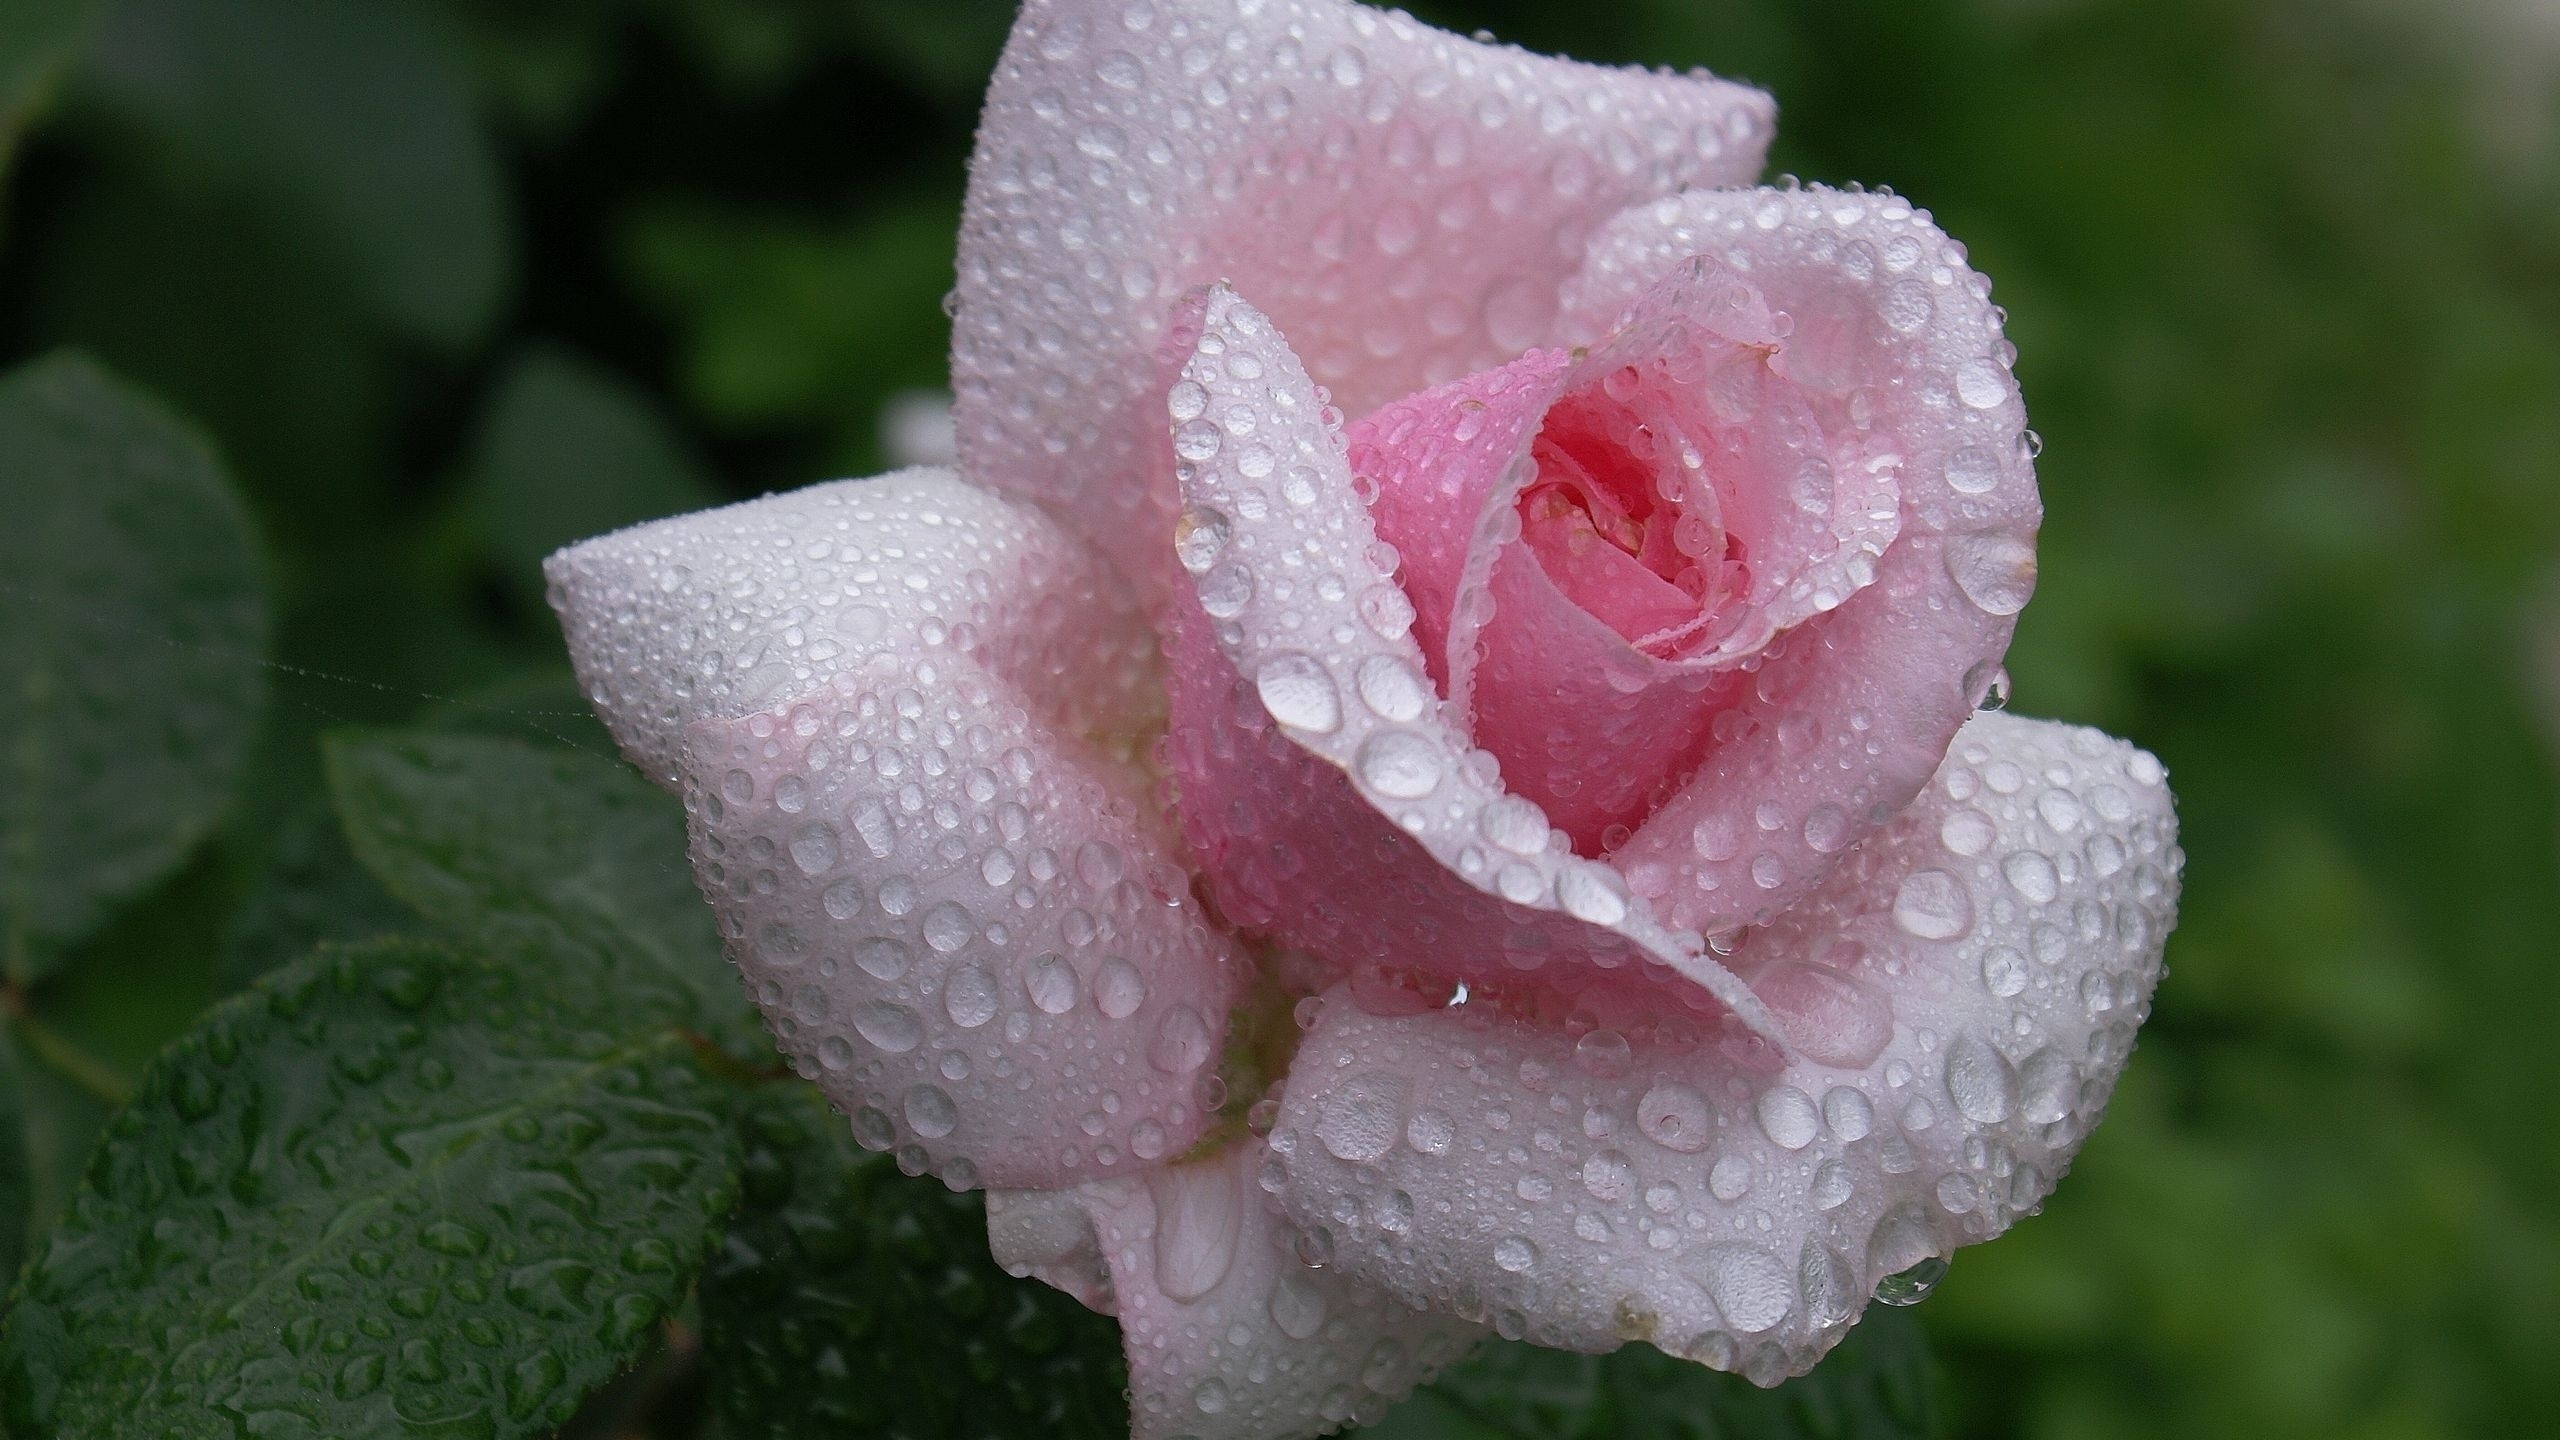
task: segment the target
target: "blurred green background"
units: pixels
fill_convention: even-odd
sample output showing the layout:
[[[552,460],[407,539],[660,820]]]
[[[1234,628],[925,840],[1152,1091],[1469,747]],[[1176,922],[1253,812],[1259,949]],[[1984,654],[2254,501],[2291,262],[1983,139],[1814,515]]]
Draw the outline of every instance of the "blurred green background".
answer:
[[[1960,1257],[1919,1315],[1957,1434],[1989,1437],[2526,1435],[2560,1418],[2560,240],[2560,9],[2545,0],[1455,0],[1413,6],[1428,21],[1597,60],[1708,67],[1770,88],[1783,107],[1773,171],[1894,187],[1931,209],[1997,283],[2044,456],[2043,583],[2011,658],[2016,707],[2129,734],[2168,761],[2181,802],[2189,890],[2155,1017],[2110,1116],[2043,1217]],[[942,379],[952,244],[975,107],[1011,10],[990,0],[13,0],[0,9],[0,363],[78,345],[203,428],[250,499],[276,605],[270,697],[243,794],[189,862],[48,977],[4,997],[50,1046],[25,1067],[37,1148],[81,1149],[99,1101],[245,972],[267,938],[362,928],[254,902],[277,869],[311,862],[323,729],[436,715],[589,745],[535,568],[553,545],[626,521],[884,465],[883,408]]]

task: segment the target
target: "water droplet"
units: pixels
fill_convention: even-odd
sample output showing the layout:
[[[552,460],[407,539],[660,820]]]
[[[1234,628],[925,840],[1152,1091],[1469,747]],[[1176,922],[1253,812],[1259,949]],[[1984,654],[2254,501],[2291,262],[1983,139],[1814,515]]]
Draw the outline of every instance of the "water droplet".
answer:
[[[928,1084],[921,1084],[911,1088],[906,1094],[904,1108],[909,1125],[917,1135],[929,1139],[947,1136],[957,1127],[957,1109],[950,1095],[938,1087]]]
[[[1961,807],[1949,812],[1940,825],[1940,842],[1954,855],[1970,858],[1981,855],[1997,841],[1996,825],[1980,811],[1969,807]]]
[[[2049,903],[2057,897],[2059,889],[2059,877],[2055,863],[2047,856],[2037,851],[2020,851],[2009,856],[2003,861],[2002,870],[2010,885],[2029,901],[2039,905]]]
[[[1339,728],[1342,716],[1339,693],[1323,663],[1305,654],[1284,651],[1265,661],[1255,675],[1256,689],[1268,713],[1280,724],[1316,734],[1329,734]]]
[[[1496,1266],[1508,1273],[1523,1273],[1535,1266],[1539,1257],[1537,1247],[1525,1237],[1514,1235],[1499,1239],[1494,1248],[1493,1256]]]
[[[922,1026],[917,1016],[905,1007],[888,1002],[872,1001],[857,1007],[854,1013],[854,1025],[865,1040],[886,1053],[899,1054],[913,1049],[922,1039]]]
[[[1894,920],[1903,931],[1924,940],[1948,940],[1962,935],[1971,928],[1973,917],[1971,898],[1959,879],[1946,871],[1934,868],[1917,871],[1906,877],[1898,889],[1893,907]]]
[[[966,963],[954,970],[944,986],[945,1007],[954,1024],[964,1029],[972,1029],[985,1025],[995,1017],[999,1008],[997,983],[992,973],[977,963]]]
[[[1686,1085],[1665,1081],[1653,1085],[1637,1103],[1637,1125],[1640,1132],[1657,1144],[1679,1153],[1700,1153],[1710,1145],[1715,1127],[1714,1113],[1703,1096]]]
[[[1945,1060],[1945,1085],[1959,1112],[1978,1124],[1990,1125],[2005,1121],[2014,1111],[2018,1098],[2018,1080],[2008,1061],[1983,1038],[1969,1032],[1958,1037]]]
[[[1878,1302],[1890,1306],[1905,1307],[1917,1304],[1926,1298],[1943,1279],[1950,1267],[1945,1257],[1929,1256],[1907,1268],[1888,1275],[1878,1282],[1874,1297]]]
[[[1803,1091],[1791,1085],[1778,1085],[1763,1093],[1756,1106],[1761,1128],[1772,1141],[1787,1150],[1799,1150],[1811,1143],[1819,1131],[1820,1118],[1813,1100]]]
[[[1793,1308],[1795,1295],[1786,1266],[1771,1254],[1752,1245],[1738,1242],[1707,1246],[1692,1266],[1696,1280],[1705,1288],[1728,1324],[1742,1334],[1758,1334],[1776,1327]]]
[[[1970,408],[1986,410],[1998,407],[2008,396],[2009,384],[2005,373],[2000,366],[1988,359],[1976,358],[1959,365],[1956,378],[1959,397]]]
[[[1187,510],[1176,524],[1175,553],[1186,572],[1196,577],[1205,572],[1221,553],[1232,536],[1232,524],[1224,514],[1211,508]],[[1182,452],[1187,441],[1190,449],[1206,452],[1184,457],[1203,461],[1214,455],[1221,441],[1219,428],[1204,420],[1187,423],[1176,430],[1176,451]]]
[[[2033,545],[2023,537],[2001,530],[1951,536],[1945,543],[1945,564],[1948,574],[1968,600],[1989,615],[2006,616],[2021,612],[2033,594],[2038,573]]]
[[[1568,863],[1557,875],[1557,899],[1567,914],[1594,925],[1615,926],[1626,917],[1628,906],[1621,879],[1611,867],[1593,863]]]
[[[1373,734],[1360,748],[1355,766],[1362,780],[1380,795],[1397,799],[1422,798],[1437,788],[1443,775],[1439,748],[1415,732],[1389,729]]]
[[[1853,1086],[1835,1086],[1825,1094],[1822,1107],[1825,1122],[1838,1138],[1847,1143],[1857,1143],[1873,1132],[1874,1114],[1872,1103],[1864,1093]]]
[[[1145,981],[1134,965],[1118,955],[1105,960],[1096,974],[1094,992],[1097,1008],[1107,1017],[1115,1020],[1127,1018],[1143,1005],[1147,991]]]
[[[804,825],[795,832],[790,842],[789,853],[794,865],[805,874],[814,876],[825,872],[838,862],[840,852],[837,833],[831,825],[821,821]]]
[[[1284,1274],[1272,1289],[1268,1303],[1268,1310],[1275,1325],[1284,1334],[1295,1340],[1311,1340],[1323,1326],[1328,1307],[1324,1295],[1313,1282],[1299,1274]]]
[[[1197,1011],[1186,1005],[1169,1007],[1158,1024],[1157,1031],[1149,1050],[1149,1060],[1158,1070],[1175,1075],[1187,1074],[1203,1065],[1212,1054],[1212,1038],[1207,1024]]]
[[[1025,973],[1024,982],[1026,993],[1036,1008],[1048,1015],[1062,1015],[1073,1009],[1080,999],[1081,983],[1070,962],[1058,954],[1050,953],[1038,957]]]
[[[926,912],[922,924],[923,934],[928,945],[937,952],[947,954],[963,949],[976,935],[976,925],[968,911],[956,903],[944,901]]]
[[[1637,1183],[1636,1173],[1628,1158],[1617,1149],[1599,1151],[1585,1160],[1581,1167],[1581,1178],[1584,1188],[1593,1198],[1612,1203],[1623,1201],[1633,1194]]]
[[[1402,1077],[1376,1071],[1353,1077],[1329,1093],[1323,1101],[1315,1128],[1318,1139],[1335,1158],[1352,1163],[1375,1161],[1388,1153],[1397,1138],[1407,1085]]]
[[[1447,1153],[1454,1140],[1454,1126],[1449,1117],[1435,1110],[1425,1109],[1416,1112],[1405,1125],[1404,1139],[1416,1152],[1429,1156],[1438,1156]]]
[[[1422,717],[1432,697],[1425,683],[1408,663],[1396,656],[1374,655],[1362,660],[1355,673],[1355,688],[1363,704],[1382,719],[1396,723],[1408,723]],[[1542,839],[1545,826],[1540,824]]]
[[[2024,991],[2028,982],[2028,970],[2025,957],[2013,947],[1993,946],[1985,954],[1982,961],[1982,977],[1986,990],[1995,997],[2005,999],[2014,997]]]
[[[1846,1069],[1862,1069],[1879,1055],[1892,1037],[1893,1019],[1890,1003],[1881,992],[1836,968],[1811,961],[1780,961],[1753,975],[1751,986],[1778,1017],[1793,1045],[1814,1063]]]
[[[867,974],[884,981],[895,981],[903,975],[911,963],[911,952],[905,943],[893,937],[879,936],[864,939],[856,944],[853,954],[856,965]]]

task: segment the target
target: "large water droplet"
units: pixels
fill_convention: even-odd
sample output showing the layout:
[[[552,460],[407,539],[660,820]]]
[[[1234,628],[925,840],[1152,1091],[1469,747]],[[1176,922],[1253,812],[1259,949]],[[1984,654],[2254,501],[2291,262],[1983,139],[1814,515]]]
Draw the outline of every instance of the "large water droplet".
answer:
[[[1700,1153],[1711,1143],[1715,1125],[1713,1111],[1703,1096],[1686,1085],[1665,1081],[1653,1085],[1637,1103],[1637,1125],[1640,1132],[1656,1143],[1679,1153]]]
[[[1062,1015],[1073,1009],[1080,998],[1081,982],[1071,964],[1062,956],[1051,953],[1036,958],[1024,975],[1025,991],[1035,1007],[1048,1015]]]
[[[951,1096],[937,1086],[921,1084],[911,1088],[905,1097],[904,1108],[909,1125],[919,1136],[929,1139],[945,1137],[956,1127],[957,1111]]]
[[[1323,1293],[1312,1281],[1300,1274],[1284,1274],[1274,1286],[1268,1301],[1268,1310],[1275,1325],[1284,1334],[1295,1340],[1312,1339],[1322,1327],[1329,1307]]]
[[[794,834],[788,847],[793,864],[805,874],[814,876],[825,872],[837,863],[840,853],[837,833],[831,825],[821,821],[803,825]]]
[[[1267,711],[1280,724],[1316,734],[1329,734],[1339,728],[1342,716],[1339,693],[1325,666],[1313,657],[1295,652],[1282,652],[1265,661],[1255,676],[1256,689]]]
[[[1989,615],[2012,616],[2022,610],[2034,593],[2037,576],[2035,553],[2031,542],[2008,532],[1990,531],[1953,536],[1946,541],[1945,564],[1949,575],[1968,600]]]
[[[922,1025],[917,1016],[905,1007],[888,1002],[872,1001],[857,1007],[853,1016],[855,1027],[864,1039],[886,1053],[899,1054],[913,1049],[922,1039]]]
[[[1744,1334],[1759,1334],[1777,1326],[1794,1307],[1794,1291],[1786,1266],[1774,1256],[1748,1243],[1732,1242],[1707,1247],[1694,1262],[1693,1273],[1733,1329]]]
[[[1921,939],[1944,940],[1962,936],[1973,925],[1972,899],[1959,879],[1945,870],[1931,868],[1917,871],[1906,877],[1898,889],[1893,907],[1894,920],[1906,932]]]
[[[944,987],[945,1008],[954,1024],[964,1029],[973,1029],[984,1025],[994,1018],[999,1008],[997,983],[992,973],[976,962],[960,965],[952,973]]]
[[[1407,1083],[1402,1077],[1378,1071],[1353,1077],[1329,1093],[1323,1101],[1315,1128],[1318,1139],[1335,1158],[1352,1163],[1363,1163],[1381,1158],[1392,1149],[1399,1132]]]
[[[1097,1009],[1113,1020],[1124,1019],[1133,1014],[1143,1005],[1147,991],[1146,983],[1134,965],[1122,957],[1112,956],[1104,961],[1095,976],[1094,993]]]
[[[1787,1150],[1799,1150],[1811,1143],[1819,1131],[1820,1117],[1814,1102],[1805,1092],[1792,1085],[1778,1085],[1763,1093],[1758,1100],[1757,1111],[1761,1128],[1773,1142]]]
[[[1439,784],[1443,774],[1439,749],[1424,737],[1406,730],[1383,730],[1371,736],[1360,748],[1356,763],[1359,775],[1370,788],[1388,798],[1411,799],[1429,795]]]
[[[1157,1286],[1170,1298],[1187,1303],[1206,1294],[1225,1277],[1235,1258],[1243,1226],[1245,1201],[1233,1165],[1213,1162],[1194,1166],[1167,1167],[1148,1172],[1147,1184],[1157,1212],[1154,1245]]]

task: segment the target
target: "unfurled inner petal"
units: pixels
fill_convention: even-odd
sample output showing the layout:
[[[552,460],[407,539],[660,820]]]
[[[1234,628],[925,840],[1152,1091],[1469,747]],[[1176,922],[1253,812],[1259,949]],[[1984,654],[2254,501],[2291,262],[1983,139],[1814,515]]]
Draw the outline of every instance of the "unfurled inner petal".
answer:
[[[1309,381],[1271,322],[1220,286],[1195,311],[1192,351],[1167,399],[1185,507],[1176,551],[1194,594],[1168,611],[1172,721],[1166,752],[1181,824],[1215,902],[1230,921],[1345,967],[1381,965],[1478,978],[1540,972],[1540,984],[1694,983],[1749,1024],[1766,1027],[1757,1002],[1694,938],[1665,931],[1629,899],[1609,867],[1571,855],[1535,804],[1501,789],[1495,766],[1450,725],[1411,629],[1414,617]]]

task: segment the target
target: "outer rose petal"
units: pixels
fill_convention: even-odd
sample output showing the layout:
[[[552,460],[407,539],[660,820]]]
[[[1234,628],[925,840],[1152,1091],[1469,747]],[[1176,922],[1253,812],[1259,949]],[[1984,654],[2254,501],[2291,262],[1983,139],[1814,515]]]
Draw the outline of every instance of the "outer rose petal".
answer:
[[[1737,272],[1793,323],[1778,362],[1816,405],[1826,431],[1857,435],[1873,454],[1898,456],[1902,525],[1865,588],[1761,664],[1731,737],[1612,857],[1671,922],[1715,933],[1776,915],[1819,883],[1840,852],[1896,812],[1935,770],[1948,742],[1989,688],[2035,579],[2033,539],[2040,517],[2021,404],[1988,281],[1967,267],[1962,249],[1899,196],[1813,189],[1695,193],[1634,208],[1595,238],[1590,263],[1567,292],[1575,334],[1598,336],[1670,266],[1693,254]]]
[[[875,660],[949,645],[1008,682],[1022,703],[1063,730],[1108,739],[1135,739],[1159,722],[1162,703],[1154,636],[1125,586],[1100,557],[1035,510],[973,488],[947,470],[911,469],[867,480],[813,486],[776,497],[646,524],[568,547],[546,561],[546,574],[580,683],[628,759],[668,789],[680,784],[685,727],[701,718],[738,718],[798,699]]]
[[[1132,1440],[1289,1440],[1371,1422],[1483,1337],[1482,1326],[1416,1311],[1347,1275],[1303,1264],[1295,1252],[1296,1235],[1274,1217],[1256,1179],[1265,1151],[1257,1140],[1207,1159],[1063,1192],[991,1194],[989,1200],[990,1243],[998,1261],[1016,1274],[1038,1276],[1121,1320],[1131,1382]]]
[[[2146,1010],[2174,912],[2179,863],[2170,798],[2155,759],[2096,731],[1987,714],[1969,724],[1934,782],[1905,814],[1846,859],[1803,905],[1749,940],[1737,957],[1785,1021],[1800,1054],[1777,1076],[1746,1074],[1640,1009],[1585,1014],[1585,1033],[1475,1013],[1478,1004],[1397,1019],[1368,1014],[1337,990],[1296,1056],[1270,1146],[1286,1168],[1277,1192],[1289,1217],[1330,1245],[1337,1267],[1415,1303],[1468,1316],[1500,1316],[1532,1342],[1594,1352],[1637,1338],[1768,1384],[1807,1368],[1838,1340],[1885,1276],[2001,1231],[2043,1199],[2102,1110]]]
[[[1770,1022],[1755,997],[1697,941],[1661,928],[1610,867],[1573,856],[1534,804],[1502,791],[1495,766],[1443,717],[1411,630],[1412,608],[1394,584],[1323,407],[1286,341],[1260,313],[1221,285],[1190,311],[1201,329],[1168,399],[1184,510],[1175,547],[1196,593],[1167,609],[1173,716],[1167,751],[1184,832],[1228,918],[1343,965],[1379,964],[1483,978],[1542,968],[1540,983],[1573,988],[1609,968],[1636,972],[1653,960],[1691,979],[1764,1034]]]
[[[933,471],[834,484],[630,530],[556,556],[551,569],[584,679],[637,760],[681,765],[698,878],[782,1050],[854,1119],[856,1136],[954,1184],[1054,1185],[1150,1163],[1190,1145],[1206,1122],[1195,1088],[1215,1058],[1240,960],[1231,942],[1205,923],[1138,772],[1068,728],[1070,716],[1120,725],[1145,711],[1151,645],[1124,590],[1099,558],[1040,516]],[[783,703],[736,713],[755,685],[788,692]],[[666,722],[692,717],[671,757]]]
[[[1765,94],[1712,79],[1595,67],[1468,41],[1345,0],[1047,0],[1026,5],[987,96],[961,235],[953,355],[960,457],[978,482],[1053,505],[1160,598],[1173,578],[1162,554],[1174,507],[1161,471],[1152,360],[1176,296],[1220,277],[1259,297],[1304,347],[1313,371],[1353,413],[1556,339],[1559,285],[1576,270],[1593,227],[1628,204],[1692,187],[1746,183],[1758,175],[1775,113]]]

